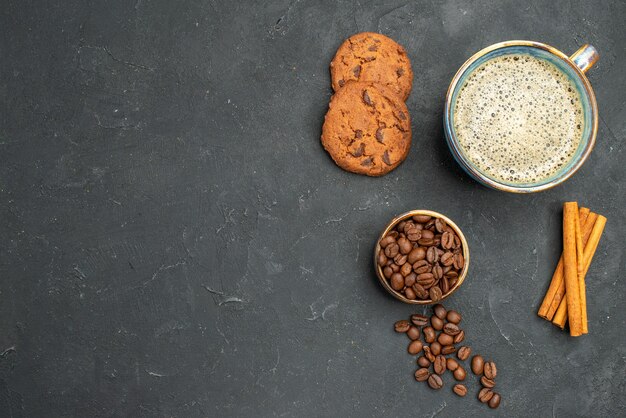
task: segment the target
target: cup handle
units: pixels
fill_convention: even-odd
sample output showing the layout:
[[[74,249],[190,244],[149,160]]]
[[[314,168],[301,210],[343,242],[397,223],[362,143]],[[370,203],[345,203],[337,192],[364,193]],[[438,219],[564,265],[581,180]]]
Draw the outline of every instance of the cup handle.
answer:
[[[593,46],[589,44],[585,44],[577,50],[574,54],[570,56],[570,60],[584,73],[585,73],[598,61],[599,57],[597,50]]]

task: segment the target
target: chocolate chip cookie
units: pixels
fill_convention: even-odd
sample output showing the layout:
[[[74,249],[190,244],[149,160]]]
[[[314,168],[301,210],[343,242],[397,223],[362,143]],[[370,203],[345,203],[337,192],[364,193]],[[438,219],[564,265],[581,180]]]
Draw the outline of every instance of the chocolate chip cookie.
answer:
[[[411,130],[409,114],[405,103],[390,88],[374,83],[349,81],[332,96],[323,126],[321,140],[323,145],[338,166],[350,172],[372,176],[381,176],[396,168],[406,157],[409,151],[411,142]]]
[[[393,40],[381,34],[368,32],[364,32],[351,36],[338,49],[335,56],[330,65],[333,91],[337,91],[350,80],[369,82],[374,82],[385,85],[405,101],[408,97],[412,89],[413,74],[409,59],[404,48]]]

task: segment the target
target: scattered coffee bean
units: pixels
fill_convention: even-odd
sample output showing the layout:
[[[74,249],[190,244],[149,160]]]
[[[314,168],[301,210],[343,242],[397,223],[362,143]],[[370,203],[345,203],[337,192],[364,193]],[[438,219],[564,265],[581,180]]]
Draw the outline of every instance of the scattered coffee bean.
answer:
[[[420,329],[414,326],[410,326],[410,328],[406,331],[408,337],[412,340],[418,340],[420,336]]]
[[[459,365],[457,369],[453,372],[453,375],[456,380],[461,381],[465,380],[466,376],[466,372],[464,368],[460,365]]]
[[[461,331],[457,325],[452,323],[446,323],[443,328],[443,331],[447,334],[451,336],[455,336],[459,334]]]
[[[487,378],[486,376],[482,376],[480,380],[481,383],[483,387],[489,388],[493,388],[495,385],[495,381],[492,379]]]
[[[394,325],[394,330],[397,332],[402,333],[407,332],[410,328],[411,326],[409,322],[405,320],[398,320]]]
[[[421,350],[422,352],[423,345],[421,341],[419,340],[415,340],[410,343],[407,350],[408,350],[409,354],[413,355],[418,354]]]
[[[428,317],[424,316],[425,315],[413,314],[415,315],[411,315],[411,322],[416,326],[423,326],[427,325],[428,321]]]
[[[472,371],[474,374],[479,376],[483,374],[484,368],[484,361],[481,355],[476,355],[472,358],[471,363],[471,367]]]
[[[491,361],[484,363],[484,375],[489,379],[495,379],[497,374],[497,370],[495,362]]]
[[[454,344],[458,344],[464,341],[465,336],[465,332],[463,330],[459,330],[461,331],[454,337]]]
[[[434,370],[436,374],[442,375],[446,370],[446,358],[442,355],[437,355],[433,364]]]
[[[490,400],[489,399],[488,406],[493,409],[500,407],[499,406],[501,401],[501,397],[498,393],[494,393]]]
[[[443,347],[441,351],[442,354],[446,355],[454,353],[456,351],[456,347],[453,345],[448,345],[444,347]]]
[[[435,355],[433,354],[432,353],[429,346],[424,346],[423,348],[424,352],[424,355],[431,363],[435,361]]]
[[[432,353],[436,356],[438,356],[440,353],[441,355],[442,348],[441,344],[439,342],[435,341],[430,345],[430,349]]]
[[[419,381],[425,381],[429,378],[430,374],[428,368],[421,368],[417,370],[414,375],[416,380]]]
[[[425,341],[430,344],[434,342],[436,338],[436,334],[434,328],[430,327],[425,327],[424,329],[423,327],[423,332]]]
[[[431,374],[428,378],[428,385],[433,389],[437,390],[442,388],[443,386],[443,381],[439,375],[435,374]]]
[[[453,358],[448,358],[447,357],[446,364],[447,369],[453,372],[459,367],[459,363]]]
[[[457,325],[461,322],[462,318],[460,314],[456,311],[455,310],[451,310],[447,312],[447,316],[446,317],[449,323],[457,324]]]
[[[440,333],[438,338],[438,342],[443,346],[448,346],[453,344],[453,337],[449,335],[444,333]]]
[[[456,384],[453,388],[453,392],[457,395],[461,397],[462,397],[466,396],[467,392],[467,388],[464,385],[460,384]]]
[[[442,320],[446,318],[447,312],[447,311],[443,305],[441,304],[435,304],[433,308],[433,312],[437,318],[442,319]]]
[[[420,356],[417,361],[417,364],[423,368],[427,368],[429,367],[431,363],[426,357],[422,356]]]
[[[462,346],[464,347],[460,347],[457,353],[457,357],[461,360],[464,361],[468,359],[471,354],[471,348],[467,346]]]
[[[489,402],[492,398],[494,394],[492,390],[488,388],[485,388],[481,389],[478,395],[478,400],[479,398],[480,402],[485,403]]]
[[[431,319],[431,325],[434,329],[439,331],[443,329],[444,325],[444,321],[436,316],[432,316]]]

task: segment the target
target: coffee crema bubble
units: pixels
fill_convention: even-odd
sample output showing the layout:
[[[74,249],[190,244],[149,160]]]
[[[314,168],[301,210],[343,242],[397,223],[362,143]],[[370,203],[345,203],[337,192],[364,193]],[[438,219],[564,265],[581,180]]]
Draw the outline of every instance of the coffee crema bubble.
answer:
[[[466,157],[484,174],[496,180],[516,184],[535,184],[551,177],[570,162],[580,144],[584,127],[583,109],[580,96],[573,82],[552,63],[526,54],[508,54],[491,59],[480,65],[467,77],[457,96],[454,111],[454,129],[459,143]]]

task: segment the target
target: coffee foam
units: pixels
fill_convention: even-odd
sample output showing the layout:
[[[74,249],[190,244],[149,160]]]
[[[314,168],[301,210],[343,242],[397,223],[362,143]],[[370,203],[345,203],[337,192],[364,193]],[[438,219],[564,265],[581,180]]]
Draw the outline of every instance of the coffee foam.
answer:
[[[454,112],[454,129],[462,150],[469,160],[488,176],[507,183],[522,184],[537,183],[550,177],[570,162],[580,144],[584,125],[583,110],[580,96],[573,82],[552,63],[525,54],[510,54],[491,59],[477,67],[467,78],[457,96]]]

